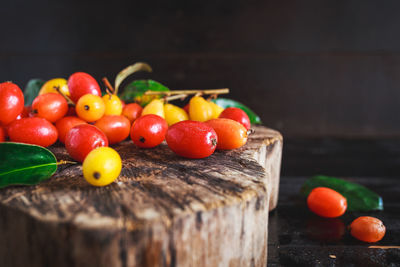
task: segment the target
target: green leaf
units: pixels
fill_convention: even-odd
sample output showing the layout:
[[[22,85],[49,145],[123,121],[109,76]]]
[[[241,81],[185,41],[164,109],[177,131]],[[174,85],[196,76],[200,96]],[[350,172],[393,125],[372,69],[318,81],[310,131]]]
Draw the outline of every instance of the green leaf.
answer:
[[[140,62],[136,63],[127,67],[118,73],[115,79],[115,86],[114,84],[115,90],[115,94],[117,94],[120,84],[129,76],[134,73],[139,71],[143,71],[152,72],[152,68],[146,63],[145,63]]]
[[[338,192],[344,196],[347,200],[348,207],[347,210],[352,211],[362,211],[383,210],[383,200],[379,195],[365,187],[359,184],[347,181],[342,179],[320,175],[311,178],[306,181],[303,185],[301,189],[301,194],[307,197],[312,190],[317,187],[327,187],[332,189]]]
[[[222,98],[219,98],[211,100],[218,105],[224,108],[232,107],[236,107],[241,109],[246,112],[246,113],[249,117],[251,123],[254,124],[260,124],[262,123],[260,117],[254,112],[249,108],[243,104],[237,101],[230,99]]]
[[[28,106],[32,104],[33,100],[37,97],[39,92],[45,81],[44,81],[40,79],[31,79],[27,84],[24,90],[24,102],[25,106]]]
[[[0,143],[0,188],[12,185],[33,185],[47,179],[53,175],[57,168],[57,160],[53,153],[47,149],[40,146],[18,143],[8,142]]]
[[[149,90],[154,91],[169,91],[169,89],[165,86],[164,85],[153,80],[136,80],[131,83],[127,85],[124,89],[123,93],[120,96],[121,99],[128,103],[132,102],[136,102],[143,106],[147,105],[150,101],[156,98],[160,98],[160,96],[154,95],[148,95],[144,96],[144,93]]]

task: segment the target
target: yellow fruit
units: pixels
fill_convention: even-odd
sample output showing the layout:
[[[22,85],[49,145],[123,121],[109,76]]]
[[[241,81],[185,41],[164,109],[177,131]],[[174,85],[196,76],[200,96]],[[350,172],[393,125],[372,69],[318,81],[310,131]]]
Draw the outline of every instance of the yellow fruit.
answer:
[[[86,181],[92,185],[97,186],[105,186],[111,183],[117,179],[121,171],[122,166],[121,159],[118,153],[113,149],[109,147],[100,147],[91,151],[86,157],[82,165],[83,174]]]
[[[213,110],[210,104],[203,97],[199,96],[196,96],[192,97],[189,103],[189,116],[191,120],[203,122],[209,120],[213,117]]]
[[[167,122],[168,126],[170,126],[176,123],[182,121],[187,120],[189,119],[188,115],[185,110],[184,110],[181,108],[171,104],[165,104],[164,107],[165,119]]]
[[[107,94],[102,97],[105,105],[105,111],[104,115],[121,115],[123,107],[121,101],[117,95],[109,95]]]
[[[163,118],[165,118],[164,108],[163,101],[159,99],[154,99],[147,105],[143,108],[142,115],[153,114],[157,115]]]
[[[65,95],[70,96],[69,90],[67,84],[67,80],[62,78],[56,78],[48,81],[42,86],[39,92],[39,95],[49,93],[58,93],[58,92],[55,88],[55,87],[59,87],[61,92]]]
[[[211,119],[215,119],[219,117],[219,116],[222,112],[224,109],[224,108],[220,106],[213,102],[209,101],[208,102],[210,105],[213,111],[213,114]]]
[[[105,110],[105,106],[104,102],[102,98],[98,96],[90,94],[87,94],[81,97],[80,97],[75,107],[77,115],[82,119],[88,122],[93,122],[99,120],[104,114]]]

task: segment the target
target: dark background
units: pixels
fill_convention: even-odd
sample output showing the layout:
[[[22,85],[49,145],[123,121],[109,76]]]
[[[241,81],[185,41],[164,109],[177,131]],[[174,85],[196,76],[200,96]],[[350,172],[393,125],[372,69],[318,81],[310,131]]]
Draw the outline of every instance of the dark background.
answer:
[[[400,136],[400,54],[400,21],[398,1],[264,1],[166,1],[55,1],[14,1],[1,1],[0,14],[0,80],[11,80],[23,87],[29,78],[42,78],[67,77],[75,71],[85,71],[92,74],[99,80],[105,75],[113,79],[116,73],[124,67],[137,61],[149,62],[155,71],[152,75],[138,74],[137,78],[150,77],[174,89],[193,88],[212,88],[229,87],[232,92],[230,96],[247,104],[261,116],[264,123],[283,132],[285,137],[311,136],[358,137]]]
[[[70,1],[14,1],[1,1],[0,14],[0,81],[11,80],[23,87],[30,78],[68,77],[72,72],[83,71],[90,73],[99,81],[104,75],[112,79],[124,67],[138,61],[148,62],[155,71],[151,74],[139,73],[134,78],[152,78],[173,89],[212,88],[230,87],[230,97],[246,103],[260,115],[265,125],[280,130],[285,137],[283,175],[307,175],[321,172],[338,175],[371,175],[383,172],[387,175],[397,175],[400,161],[400,146],[397,141],[385,143],[387,139],[396,140],[400,137],[400,28],[400,1],[262,1],[150,1]]]

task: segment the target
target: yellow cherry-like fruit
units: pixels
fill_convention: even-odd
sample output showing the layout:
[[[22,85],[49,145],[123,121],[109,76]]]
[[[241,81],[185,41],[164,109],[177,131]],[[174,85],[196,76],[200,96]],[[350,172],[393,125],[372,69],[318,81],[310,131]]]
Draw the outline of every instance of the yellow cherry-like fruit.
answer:
[[[39,96],[40,95],[48,93],[58,93],[57,89],[55,88],[57,87],[60,89],[61,93],[67,96],[70,96],[70,94],[67,83],[67,80],[63,78],[53,78],[55,79],[48,80],[48,81],[44,83],[39,92]]]
[[[122,102],[121,101],[117,95],[111,94],[107,94],[102,97],[102,98],[105,104],[105,111],[104,115],[121,115],[123,108]]]
[[[153,114],[157,115],[163,118],[165,118],[164,107],[163,101],[159,99],[154,99],[147,105],[143,108],[142,115]]]
[[[170,126],[176,123],[182,121],[187,120],[189,119],[188,115],[185,110],[177,106],[170,104],[165,104],[164,107],[165,119],[167,122],[168,126]]]
[[[102,98],[98,96],[90,94],[87,94],[81,97],[80,97],[75,107],[77,115],[82,119],[88,122],[92,122],[96,121],[101,118],[104,114],[105,110],[105,106],[104,102]]]
[[[206,101],[203,97],[199,96],[195,96],[193,97],[192,97],[189,103],[189,116],[191,120],[203,122],[209,120],[213,117],[213,110],[209,102]]]
[[[121,159],[119,154],[113,149],[109,147],[98,147],[90,152],[86,157],[82,165],[83,174],[86,181],[92,185],[97,186],[105,186],[111,183],[117,179],[121,171],[122,167]]]

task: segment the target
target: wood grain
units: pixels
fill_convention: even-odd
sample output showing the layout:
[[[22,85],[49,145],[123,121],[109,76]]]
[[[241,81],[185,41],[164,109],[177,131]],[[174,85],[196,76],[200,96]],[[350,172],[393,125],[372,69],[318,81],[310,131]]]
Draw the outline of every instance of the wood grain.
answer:
[[[0,190],[0,227],[2,234],[0,245],[0,266],[7,266],[166,266],[265,266],[267,258],[267,232],[269,207],[276,205],[282,142],[282,137],[278,132],[262,127],[255,127],[256,133],[252,135],[245,147],[238,150],[217,152],[205,159],[189,160],[176,156],[163,144],[154,149],[138,149],[128,140],[115,147],[123,159],[123,170],[118,180],[109,186],[100,188],[92,187],[83,179],[80,165],[62,166],[51,179],[36,186],[15,186]],[[70,159],[63,147],[52,147],[58,159]]]

